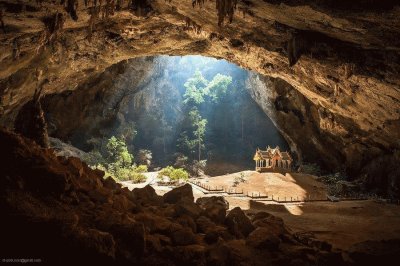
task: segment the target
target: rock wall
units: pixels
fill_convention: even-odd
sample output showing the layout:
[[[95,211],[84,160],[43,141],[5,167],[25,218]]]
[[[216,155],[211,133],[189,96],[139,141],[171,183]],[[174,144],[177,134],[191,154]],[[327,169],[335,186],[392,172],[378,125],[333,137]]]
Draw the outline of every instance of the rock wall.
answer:
[[[366,180],[375,180],[374,174],[363,168],[365,164],[388,158],[396,160],[396,152],[400,147],[400,77],[400,39],[400,8],[396,1],[355,0],[350,3],[342,1],[333,5],[333,1],[263,1],[259,0],[239,1],[232,23],[226,19],[222,26],[218,25],[218,14],[213,1],[205,1],[201,7],[177,0],[157,0],[149,2],[143,7],[134,6],[130,9],[125,1],[120,10],[110,13],[104,8],[104,17],[93,15],[93,8],[80,1],[76,11],[52,1],[39,1],[40,5],[9,0],[1,2],[5,11],[3,17],[5,32],[0,34],[0,74],[1,124],[11,126],[18,109],[31,98],[35,89],[37,69],[42,69],[49,82],[45,87],[46,94],[77,89],[79,85],[93,79],[111,65],[129,58],[147,55],[164,54],[184,55],[189,54],[200,54],[225,59],[264,75],[286,81],[313,106],[309,110],[309,122],[314,121],[313,129],[308,132],[319,132],[321,136],[311,135],[308,150],[320,151],[324,149],[341,156],[326,160],[336,168],[344,166],[352,176],[362,175]],[[319,141],[327,136],[328,140]]]

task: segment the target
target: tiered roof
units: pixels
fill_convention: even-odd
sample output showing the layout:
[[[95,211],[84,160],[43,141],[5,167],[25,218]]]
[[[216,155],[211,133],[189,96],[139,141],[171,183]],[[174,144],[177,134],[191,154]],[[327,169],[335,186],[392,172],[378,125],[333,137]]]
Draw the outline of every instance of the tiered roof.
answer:
[[[265,151],[264,151],[257,148],[256,152],[254,156],[254,160],[260,160],[271,159],[277,155],[283,159],[281,160],[292,160],[291,156],[290,156],[289,152],[285,151],[286,152],[281,152],[279,146],[274,147],[276,148],[271,148],[269,145]]]

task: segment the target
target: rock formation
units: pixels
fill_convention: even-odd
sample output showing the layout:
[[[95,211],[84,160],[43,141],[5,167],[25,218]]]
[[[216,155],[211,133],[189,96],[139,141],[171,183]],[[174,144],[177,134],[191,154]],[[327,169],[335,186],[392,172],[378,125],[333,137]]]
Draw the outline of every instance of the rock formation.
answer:
[[[111,178],[104,179],[102,171],[90,169],[87,165],[76,158],[57,157],[51,149],[43,149],[32,141],[2,129],[0,131],[1,151],[0,204],[2,211],[1,241],[3,246],[2,255],[8,258],[22,254],[40,259],[46,264],[69,265],[74,262],[116,265],[135,263],[139,265],[185,265],[192,263],[199,265],[264,265],[268,263],[276,265],[287,265],[291,263],[311,265],[337,265],[344,262],[339,251],[325,250],[302,242],[286,228],[281,220],[267,213],[259,213],[250,220],[240,208],[235,208],[223,219],[214,221],[204,216],[208,204],[213,201],[217,203],[225,209],[223,198],[198,199],[199,204],[193,203],[193,193],[190,185],[180,186],[161,197],[149,186],[131,191],[114,182]],[[357,254],[363,253],[360,247]],[[389,257],[396,253],[388,252]]]

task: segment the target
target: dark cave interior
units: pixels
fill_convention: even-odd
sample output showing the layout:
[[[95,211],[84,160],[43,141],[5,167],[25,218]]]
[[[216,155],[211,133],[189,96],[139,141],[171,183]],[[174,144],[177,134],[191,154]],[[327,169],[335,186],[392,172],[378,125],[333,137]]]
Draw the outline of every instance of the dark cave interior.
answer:
[[[77,262],[116,265],[395,265],[400,253],[400,38],[400,6],[397,0],[187,0],[41,0],[34,1],[0,0],[0,193],[2,262],[39,262],[50,265],[71,265]]]

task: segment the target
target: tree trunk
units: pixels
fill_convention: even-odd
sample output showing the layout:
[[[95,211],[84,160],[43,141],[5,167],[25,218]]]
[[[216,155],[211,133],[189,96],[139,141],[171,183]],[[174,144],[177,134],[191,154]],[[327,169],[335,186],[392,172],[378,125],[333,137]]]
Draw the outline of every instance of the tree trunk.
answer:
[[[199,135],[198,144],[198,156],[199,154],[198,160],[200,163],[201,155],[201,144],[200,137]]]

